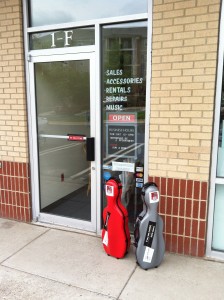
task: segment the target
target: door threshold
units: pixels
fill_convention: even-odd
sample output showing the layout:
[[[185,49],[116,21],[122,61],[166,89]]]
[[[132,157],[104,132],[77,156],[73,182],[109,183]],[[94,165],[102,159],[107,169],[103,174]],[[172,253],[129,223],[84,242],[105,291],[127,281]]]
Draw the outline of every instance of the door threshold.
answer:
[[[48,223],[47,222],[33,221],[35,220],[31,221],[31,224],[34,225],[51,229],[54,229],[63,231],[72,232],[76,233],[83,234],[95,237],[101,237],[101,234],[99,235],[95,232],[85,230],[81,229],[79,229],[67,226],[60,225]]]

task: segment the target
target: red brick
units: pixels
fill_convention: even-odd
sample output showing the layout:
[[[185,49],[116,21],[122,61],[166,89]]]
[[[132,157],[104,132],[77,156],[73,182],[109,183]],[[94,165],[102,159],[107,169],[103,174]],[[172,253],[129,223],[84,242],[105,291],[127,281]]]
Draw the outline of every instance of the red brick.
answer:
[[[29,194],[24,194],[24,207],[26,208],[30,207],[30,201]]]
[[[171,197],[167,197],[167,201],[166,214],[171,215],[172,213],[172,198]]]
[[[154,182],[154,177],[153,176],[149,176],[148,179],[149,182]]]
[[[186,217],[191,218],[192,216],[192,200],[186,200],[186,210],[185,215]]]
[[[207,202],[205,201],[200,201],[200,219],[204,219],[202,220],[206,219],[206,212]]]
[[[185,216],[185,204],[186,200],[184,199],[180,199],[180,203],[178,204],[180,204],[179,211],[179,216],[183,216],[181,217]]]
[[[160,189],[160,185],[161,187],[160,182],[160,177],[156,177],[155,176],[154,181],[158,187],[159,191]]]
[[[167,251],[171,251],[171,235],[170,234],[166,234],[165,237],[165,247]]]
[[[15,176],[19,176],[19,163],[15,162],[14,165],[14,174]]]
[[[29,191],[28,179],[26,177],[23,181],[23,191],[26,193],[30,192]]]
[[[192,220],[192,231],[191,236],[197,238],[199,233],[198,232],[198,221],[196,220]]]
[[[19,172],[18,176],[21,177],[23,177],[23,163],[19,163],[18,168],[19,166]]]
[[[186,180],[180,180],[180,197],[185,198],[186,196]]]
[[[25,220],[23,221],[30,222],[31,220],[31,210],[29,208],[25,208]]]
[[[198,243],[197,239],[191,239],[190,254],[190,255],[195,256],[197,256],[198,250],[198,248],[197,241]]]
[[[173,204],[172,213],[174,216],[178,216],[179,212],[179,198],[173,198]]]
[[[6,162],[6,175],[11,175],[11,167],[10,162]]]
[[[192,199],[193,191],[193,181],[192,180],[188,180],[187,183],[187,190],[186,197],[190,199]]]
[[[200,182],[198,181],[194,181],[194,194],[193,198],[199,200],[200,188]]]
[[[190,238],[186,237],[184,239],[184,252],[183,250],[184,253],[182,254],[189,255],[190,253]]]
[[[2,217],[9,217],[7,216],[6,215],[6,206],[3,202],[1,206]]]
[[[201,200],[207,200],[207,182],[202,182],[201,185]]]
[[[5,175],[6,175],[7,164],[4,160],[2,163],[2,174]]]
[[[197,255],[200,257],[203,257],[205,254],[205,241],[203,240],[198,240],[198,251]]]
[[[176,217],[172,217],[172,232],[170,233],[175,234],[179,233],[178,232],[178,218]]]
[[[206,221],[200,221],[199,224],[199,238],[201,239],[205,239],[206,235]]]
[[[173,188],[173,196],[175,197],[179,197],[180,193],[179,188],[179,183],[180,183],[179,179],[174,179]]]
[[[177,253],[177,248],[178,250],[177,243],[177,236],[176,235],[172,235],[171,240],[171,250],[169,251],[176,253]]]
[[[1,193],[1,203],[5,203],[5,191],[3,190],[0,191]]]
[[[22,205],[20,203],[20,193],[18,192],[16,192],[15,197],[16,195],[15,204],[18,206]]]
[[[182,236],[178,236],[178,246],[177,253],[182,254],[183,254],[184,244],[184,238]]]
[[[25,206],[24,195],[26,194],[22,193],[20,195],[20,203],[21,207],[24,207]]]
[[[22,217],[21,211],[21,207],[16,207],[17,219],[17,220],[22,221],[23,220]]]
[[[199,201],[194,200],[193,203],[193,218],[194,218],[198,219],[199,215]]]
[[[167,188],[167,195],[169,196],[173,196],[173,179],[169,178],[168,177]]]
[[[181,235],[185,234],[184,233],[184,226],[185,220],[183,218],[179,218],[179,219],[178,234]]]
[[[5,217],[10,218],[11,218],[11,214],[10,207],[9,205],[5,205]]]
[[[166,205],[165,199],[167,199],[163,196],[160,197],[159,208],[159,213],[161,214],[165,214],[165,203]]]
[[[185,219],[185,236],[191,236],[191,220],[189,219]]]
[[[161,184],[160,191],[161,195],[166,195],[167,191],[166,193],[167,189],[167,179],[165,178],[161,178]]]
[[[8,203],[11,205],[13,202],[12,196],[12,192],[10,191],[8,194],[9,200],[8,198]]]
[[[171,218],[170,216],[166,216],[166,221],[165,226],[166,224],[165,231],[167,233],[172,233],[172,229]]]

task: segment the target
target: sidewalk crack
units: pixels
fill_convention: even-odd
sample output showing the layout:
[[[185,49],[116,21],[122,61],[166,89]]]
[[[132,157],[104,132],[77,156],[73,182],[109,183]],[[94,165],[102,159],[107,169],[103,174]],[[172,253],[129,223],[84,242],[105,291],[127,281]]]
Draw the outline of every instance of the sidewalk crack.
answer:
[[[133,270],[129,276],[129,277],[124,285],[117,298],[115,299],[119,300],[120,299],[121,300],[120,297],[122,293],[126,287],[130,280],[137,268],[137,266],[138,268],[137,263],[135,267]]]
[[[49,229],[45,231],[39,235],[37,236],[25,245],[9,256],[2,261],[0,263],[1,266],[5,266],[3,264],[9,259],[20,252],[22,250],[32,243],[33,242],[45,234],[51,230],[51,228],[49,228]]]

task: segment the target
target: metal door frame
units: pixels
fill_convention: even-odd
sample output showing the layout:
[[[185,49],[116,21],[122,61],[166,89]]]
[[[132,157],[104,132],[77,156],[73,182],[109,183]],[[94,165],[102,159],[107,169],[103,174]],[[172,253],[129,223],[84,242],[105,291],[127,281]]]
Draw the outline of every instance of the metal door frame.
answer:
[[[36,111],[34,66],[36,63],[43,62],[71,61],[78,60],[90,60],[90,111],[91,117],[90,119],[91,137],[95,137],[95,153],[100,153],[99,148],[101,144],[97,142],[100,140],[100,130],[97,130],[97,122],[100,118],[99,113],[99,103],[97,103],[96,92],[96,70],[95,63],[96,59],[93,45],[86,47],[76,47],[75,50],[70,48],[62,51],[62,49],[33,51],[29,58],[28,66],[29,80],[29,98],[30,107],[29,105],[30,135],[30,139],[31,161],[31,179],[32,199],[33,219],[36,221],[63,226],[69,227],[77,229],[90,231],[94,232],[98,232],[97,216],[100,210],[100,198],[97,194],[97,183],[100,179],[100,156],[96,154],[95,161],[91,162],[91,222],[81,220],[58,216],[40,212],[39,199],[40,199],[39,188],[39,178],[37,132]]]
[[[224,23],[224,9],[222,4],[221,7],[221,12],[219,28],[220,28],[218,44],[219,47],[218,52],[218,60],[216,80],[216,88],[215,103],[214,122],[213,133],[212,150],[211,163],[210,186],[209,197],[208,218],[207,235],[206,252],[206,256],[211,258],[224,260],[224,255],[223,251],[214,250],[212,247],[213,231],[214,218],[215,198],[215,190],[217,184],[224,185],[224,178],[217,176],[217,160],[219,131],[220,113],[221,101],[221,97],[223,81],[223,70],[224,60],[223,56],[224,52],[224,45],[223,30],[222,30]]]

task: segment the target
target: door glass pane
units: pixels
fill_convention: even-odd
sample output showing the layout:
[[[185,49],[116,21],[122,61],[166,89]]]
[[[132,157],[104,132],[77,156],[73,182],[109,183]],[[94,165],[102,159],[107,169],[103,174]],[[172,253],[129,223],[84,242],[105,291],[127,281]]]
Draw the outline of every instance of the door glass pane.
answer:
[[[103,49],[103,60],[102,64],[103,68],[102,72],[103,76],[102,99],[102,157],[103,181],[110,176],[119,177],[123,184],[122,202],[127,208],[129,216],[130,228],[132,228],[137,215],[142,210],[141,189],[143,185],[144,167],[145,117],[146,85],[147,31],[147,22],[134,22],[130,23],[102,27]],[[107,203],[104,198],[104,205]]]
[[[215,250],[224,251],[224,216],[224,185],[218,185],[217,183],[216,187],[215,202],[214,216],[213,231],[213,235],[212,248]]]
[[[86,153],[85,142],[81,141],[68,141],[67,134],[90,136],[90,85],[89,60],[78,60],[76,61],[67,61],[40,63],[35,64],[36,104],[37,109],[38,131],[39,172],[40,184],[40,211],[56,215],[85,220],[91,220],[90,177],[90,166],[86,159]]]
[[[222,90],[220,116],[219,135],[218,148],[218,152],[217,171],[217,177],[224,177],[224,85],[223,83]]]
[[[37,26],[55,24],[78,21],[104,18],[129,15],[143,13],[147,13],[148,0],[125,0],[121,1],[117,0],[89,0],[85,1],[79,0],[57,0],[55,3],[55,0],[29,0],[30,22],[30,26]]]

